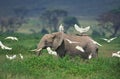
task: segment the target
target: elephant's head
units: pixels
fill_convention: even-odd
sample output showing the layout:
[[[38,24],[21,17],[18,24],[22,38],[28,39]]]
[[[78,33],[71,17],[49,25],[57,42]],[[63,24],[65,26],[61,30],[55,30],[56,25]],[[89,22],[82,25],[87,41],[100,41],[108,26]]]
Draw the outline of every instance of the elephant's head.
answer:
[[[39,55],[40,55],[42,49],[44,49],[48,47],[50,47],[54,50],[55,50],[62,44],[63,40],[63,33],[61,32],[57,32],[55,33],[49,34],[45,34],[40,41],[38,45],[36,51],[38,56]]]

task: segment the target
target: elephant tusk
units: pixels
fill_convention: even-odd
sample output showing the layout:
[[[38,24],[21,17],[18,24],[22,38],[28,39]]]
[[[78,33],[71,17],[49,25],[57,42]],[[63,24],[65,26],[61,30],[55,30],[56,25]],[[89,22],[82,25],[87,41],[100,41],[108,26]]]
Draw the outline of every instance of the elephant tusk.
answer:
[[[37,52],[41,50],[42,48],[38,49],[34,49],[29,51],[36,51]]]
[[[38,52],[43,49],[41,47],[40,49],[36,49],[37,53]]]

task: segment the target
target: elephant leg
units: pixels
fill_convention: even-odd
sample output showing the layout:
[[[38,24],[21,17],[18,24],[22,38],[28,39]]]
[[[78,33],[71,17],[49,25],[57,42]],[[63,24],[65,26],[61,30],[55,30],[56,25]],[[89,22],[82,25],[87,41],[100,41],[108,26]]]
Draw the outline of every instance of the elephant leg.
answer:
[[[61,58],[65,56],[65,51],[63,49],[59,49],[58,47],[57,52],[57,53]]]
[[[40,52],[39,51],[35,53],[37,54],[35,55],[40,56]]]
[[[87,49],[86,50],[89,58],[89,54],[90,56],[91,54],[92,58],[98,57],[98,49],[94,44],[90,43],[87,45]]]
[[[93,58],[98,57],[98,48],[95,48],[95,52],[94,50],[92,57],[95,57]]]
[[[60,57],[64,57],[66,53],[65,51],[65,47],[64,42],[55,50]]]

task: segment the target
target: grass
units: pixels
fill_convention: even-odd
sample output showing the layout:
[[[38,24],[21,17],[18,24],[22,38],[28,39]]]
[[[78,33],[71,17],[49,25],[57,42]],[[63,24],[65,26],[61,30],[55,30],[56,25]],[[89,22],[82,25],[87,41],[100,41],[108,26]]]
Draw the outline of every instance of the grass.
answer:
[[[94,59],[88,60],[85,61],[76,56],[76,57],[71,59],[69,56],[65,56],[64,58],[61,58],[50,55],[49,56],[45,49],[43,52],[42,56],[37,57],[33,52],[30,52],[30,50],[35,48],[41,37],[41,35],[37,35],[29,34],[31,35],[19,34],[1,34],[0,39],[3,43],[4,44],[8,46],[13,48],[14,49],[10,51],[6,50],[1,50],[0,48],[0,79],[118,79],[120,74],[120,58],[112,57],[111,56],[112,52],[115,51],[115,52],[119,50],[120,44],[120,38],[117,39],[110,43],[107,43],[98,38],[93,38],[104,46],[100,47],[99,48],[99,57]],[[16,41],[6,40],[4,38],[9,35],[12,35],[18,37],[20,41]],[[9,60],[4,56],[7,54],[16,54],[17,56],[16,60]],[[19,54],[20,53],[22,53],[24,57],[24,59],[22,60],[20,59]]]

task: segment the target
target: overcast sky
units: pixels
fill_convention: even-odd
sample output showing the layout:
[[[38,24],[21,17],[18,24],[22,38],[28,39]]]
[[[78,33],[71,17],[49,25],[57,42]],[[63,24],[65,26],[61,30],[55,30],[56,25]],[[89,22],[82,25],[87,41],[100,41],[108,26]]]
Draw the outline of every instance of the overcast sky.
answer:
[[[118,7],[120,7],[120,0],[0,0],[0,15],[8,15],[12,13],[14,8],[19,7],[25,7],[30,9],[31,11],[31,12],[36,10],[38,9],[40,10],[42,8],[56,8],[63,9],[67,10],[70,14],[80,16],[94,16],[98,15],[102,13]],[[37,10],[36,13],[37,15]],[[33,14],[34,13],[36,12],[33,12]]]

